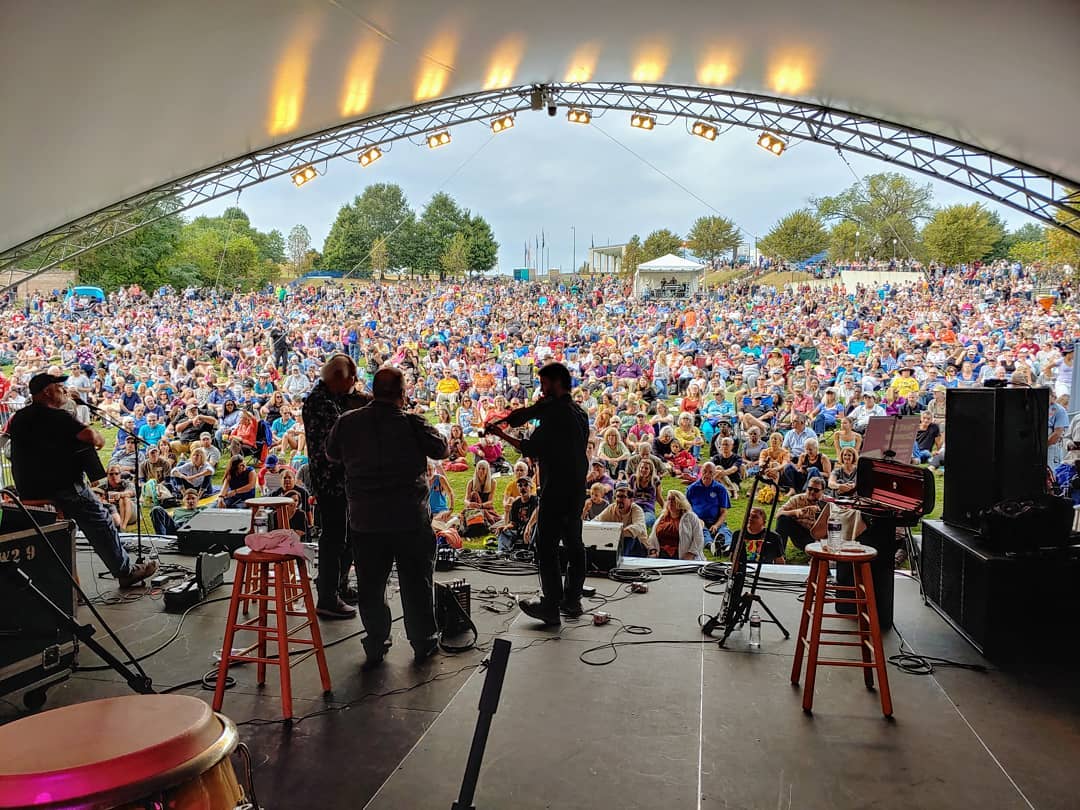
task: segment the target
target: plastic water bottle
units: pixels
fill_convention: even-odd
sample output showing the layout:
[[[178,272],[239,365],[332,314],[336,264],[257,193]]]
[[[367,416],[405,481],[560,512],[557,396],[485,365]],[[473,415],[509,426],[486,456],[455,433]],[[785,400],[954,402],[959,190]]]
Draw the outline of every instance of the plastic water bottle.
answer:
[[[827,523],[827,546],[829,551],[834,552],[840,551],[843,543],[843,532],[842,525],[839,519],[830,513]]]
[[[260,508],[257,512],[255,518],[255,533],[266,533],[268,530],[268,524],[269,522],[267,510]]]
[[[760,648],[761,644],[761,618],[758,612],[754,611],[751,615],[749,621],[749,644],[751,648]]]

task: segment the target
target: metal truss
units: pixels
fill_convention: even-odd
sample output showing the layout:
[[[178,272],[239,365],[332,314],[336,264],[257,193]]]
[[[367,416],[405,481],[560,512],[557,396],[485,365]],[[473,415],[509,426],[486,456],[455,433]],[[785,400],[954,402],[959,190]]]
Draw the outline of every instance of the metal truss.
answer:
[[[157,220],[309,166],[324,167],[332,159],[352,156],[366,149],[424,135],[437,130],[537,108],[532,102],[587,108],[594,111],[617,110],[759,130],[765,130],[790,139],[810,141],[847,152],[865,155],[947,182],[1023,212],[1047,224],[1080,236],[1080,184],[988,151],[938,135],[828,107],[797,101],[714,89],[630,83],[557,83],[509,88],[438,100],[314,133],[176,180],[88,215],[0,253],[0,271],[18,267],[33,270],[22,281]]]

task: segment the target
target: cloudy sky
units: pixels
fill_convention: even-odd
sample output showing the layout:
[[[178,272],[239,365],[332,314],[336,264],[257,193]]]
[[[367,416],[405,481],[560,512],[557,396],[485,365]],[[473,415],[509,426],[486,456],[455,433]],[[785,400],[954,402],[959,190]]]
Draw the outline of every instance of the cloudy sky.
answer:
[[[297,222],[306,225],[320,250],[339,208],[375,181],[401,184],[411,205],[418,212],[435,191],[447,191],[465,207],[480,213],[491,223],[500,246],[497,272],[506,273],[523,265],[525,247],[543,232],[551,267],[569,270],[573,265],[573,228],[576,232],[576,263],[584,262],[589,245],[622,243],[632,235],[667,227],[684,236],[697,216],[717,212],[734,220],[747,234],[764,235],[781,215],[806,204],[810,196],[838,193],[855,181],[850,171],[834,150],[811,143],[796,143],[779,159],[756,146],[754,132],[734,127],[712,143],[688,134],[683,120],[648,132],[630,129],[627,114],[613,111],[594,118],[592,126],[571,125],[562,110],[553,118],[541,112],[519,114],[514,129],[494,137],[482,122],[455,128],[451,145],[434,150],[405,141],[396,142],[380,161],[365,169],[345,158],[330,163],[325,174],[298,190],[286,177],[246,190],[238,202],[262,231],[277,228],[285,235]],[[946,183],[933,183],[937,204],[983,201],[1014,228],[1028,220],[1025,216]],[[860,175],[889,170],[887,164],[849,154],[850,165]],[[218,213],[233,200],[205,205],[192,214]],[[920,174],[908,173],[916,182],[927,182]]]

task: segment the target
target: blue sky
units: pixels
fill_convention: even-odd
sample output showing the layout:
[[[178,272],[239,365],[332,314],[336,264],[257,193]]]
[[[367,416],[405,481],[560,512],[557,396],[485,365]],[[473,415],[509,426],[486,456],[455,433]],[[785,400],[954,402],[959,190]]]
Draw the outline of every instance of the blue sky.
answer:
[[[576,229],[576,263],[584,261],[591,239],[598,245],[620,242],[665,226],[684,236],[697,216],[719,212],[751,234],[764,235],[780,216],[805,205],[810,196],[838,193],[856,180],[834,150],[808,142],[794,144],[778,159],[755,145],[756,133],[735,127],[712,143],[688,134],[683,120],[648,132],[631,129],[626,113],[610,111],[593,119],[593,125],[571,125],[562,110],[555,118],[539,112],[519,113],[514,129],[494,137],[483,122],[454,128],[452,144],[433,150],[404,141],[397,142],[373,166],[362,170],[354,160],[331,161],[325,174],[298,190],[286,177],[245,190],[238,201],[259,230],[280,229],[284,235],[298,222],[308,226],[315,247],[320,249],[341,205],[352,200],[370,182],[392,182],[401,185],[414,209],[419,210],[435,191],[447,191],[465,207],[482,214],[491,224],[500,246],[497,272],[506,273],[523,264],[525,246],[543,231],[552,266],[569,271],[573,263],[572,227]],[[980,201],[1000,213],[1011,229],[1029,221],[1026,216],[946,183],[932,183],[937,205]],[[859,176],[892,169],[885,163],[849,154],[847,158]],[[191,214],[216,214],[236,201],[232,198],[196,208]],[[922,184],[928,180],[919,174],[903,172]],[[670,180],[642,161],[642,157],[670,176]]]

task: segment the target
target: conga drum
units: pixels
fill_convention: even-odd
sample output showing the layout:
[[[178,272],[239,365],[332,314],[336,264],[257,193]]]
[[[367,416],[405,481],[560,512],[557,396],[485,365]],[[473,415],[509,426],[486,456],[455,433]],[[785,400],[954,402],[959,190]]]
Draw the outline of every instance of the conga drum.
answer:
[[[0,728],[0,808],[59,808],[85,810],[169,808],[173,810],[231,810],[244,803],[244,793],[238,782],[229,757],[239,741],[236,726],[199,699],[180,695],[133,695],[62,707],[16,721]]]

